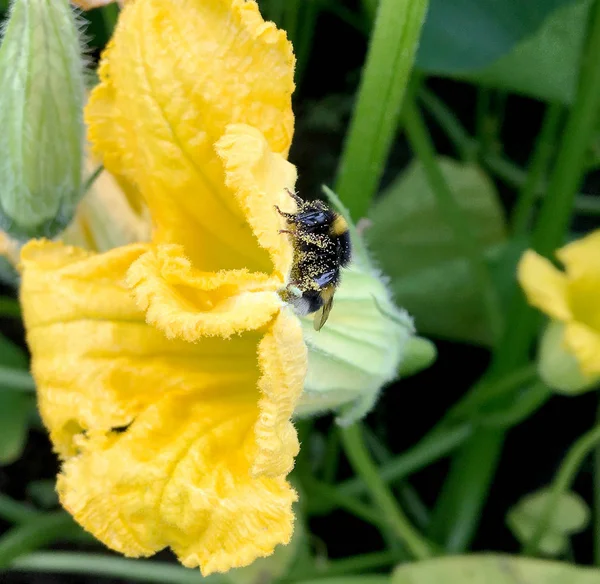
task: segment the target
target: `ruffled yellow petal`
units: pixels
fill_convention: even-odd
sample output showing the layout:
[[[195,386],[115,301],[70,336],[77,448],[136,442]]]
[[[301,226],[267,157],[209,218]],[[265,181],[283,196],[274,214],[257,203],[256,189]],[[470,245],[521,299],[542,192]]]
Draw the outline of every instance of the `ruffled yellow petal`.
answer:
[[[299,448],[290,418],[301,392],[306,366],[306,352],[298,319],[284,309],[259,331],[245,332],[228,340],[219,337],[203,338],[194,344],[170,339],[144,322],[145,316],[128,292],[125,275],[132,261],[148,254],[148,245],[133,245],[97,255],[57,243],[31,242],[23,248],[21,297],[42,416],[64,463],[58,486],[62,503],[84,527],[111,548],[130,556],[148,555],[170,546],[186,566],[200,566],[204,573],[245,565],[272,552],[275,545],[289,541],[293,520],[291,507],[296,495],[284,479]]]
[[[600,230],[589,235],[566,246],[557,252],[557,256],[565,264],[568,278],[568,291],[569,301],[575,320],[584,323],[600,333],[600,281]]]
[[[264,136],[255,128],[242,124],[233,124],[228,126],[225,133],[215,146],[216,151],[223,161],[225,172],[225,183],[235,198],[261,247],[269,252],[274,271],[281,280],[287,277],[293,257],[293,250],[288,237],[281,234],[280,230],[285,227],[285,223],[275,207],[291,212],[295,211],[295,204],[288,191],[293,190],[296,179],[296,169],[279,154],[272,153]]]
[[[268,334],[263,337],[258,348],[258,360],[262,374],[258,384],[261,396],[259,403],[260,414],[255,429],[258,451],[251,470],[254,475],[274,476],[290,472],[293,466],[293,459],[299,451],[297,436],[290,419],[300,398],[306,373],[308,357],[299,320],[286,309],[279,314]]]
[[[568,320],[571,316],[571,310],[568,303],[567,288],[567,279],[561,272],[554,267],[550,261],[528,249],[524,254],[519,262],[517,275],[519,283],[526,294],[528,302],[552,317],[559,320]]]
[[[231,270],[216,272],[202,272],[194,268],[189,260],[185,258],[183,247],[175,245],[159,245],[148,252],[132,265],[128,278],[139,307],[146,313],[147,322],[160,328],[168,338],[179,337],[192,343],[203,336],[219,335],[227,338],[240,331],[256,329],[265,326],[284,305],[276,291],[281,282],[264,274],[251,273],[246,270]]]
[[[566,325],[565,332],[565,343],[570,352],[575,356],[580,366],[583,373],[591,376],[600,374],[600,333],[584,324],[577,322],[571,322]]]
[[[259,246],[232,192],[225,187],[222,164],[213,147],[230,123],[247,123],[262,132],[271,150],[285,156],[289,148],[293,129],[293,115],[291,110],[294,58],[284,32],[263,21],[253,0],[138,0],[128,4],[122,12],[115,35],[104,55],[100,71],[101,82],[92,93],[86,115],[91,143],[108,170],[136,185],[147,200],[157,229],[156,241],[160,243],[180,243],[195,266],[202,271],[247,268],[251,270],[271,271],[268,252]]]
[[[293,210],[293,200],[284,189],[292,187],[296,176],[295,168],[280,155],[271,152],[265,139],[256,129],[239,124],[229,126],[225,134],[217,144],[216,149],[225,169],[224,179],[232,199],[239,205],[261,248],[268,252],[273,269],[271,274],[243,269],[212,272],[202,271],[186,257],[186,247],[166,244],[156,246],[131,266],[129,282],[141,308],[147,312],[147,321],[164,331],[168,337],[179,337],[192,342],[205,335],[218,335],[227,337],[241,330],[256,329],[266,325],[284,304],[276,292],[283,287],[293,259],[293,249],[288,237],[278,231],[285,225],[275,208],[278,204],[282,209]]]
[[[111,548],[130,556],[148,556],[167,546],[173,549],[183,564],[189,567],[200,566],[204,574],[246,565],[258,557],[271,554],[276,544],[289,542],[293,525],[292,503],[296,495],[283,478],[252,478],[249,469],[256,450],[253,428],[258,413],[253,386],[216,386],[209,390],[169,394],[140,414],[125,433],[91,438],[82,444],[82,452],[64,465],[58,484],[61,502],[77,521]]]

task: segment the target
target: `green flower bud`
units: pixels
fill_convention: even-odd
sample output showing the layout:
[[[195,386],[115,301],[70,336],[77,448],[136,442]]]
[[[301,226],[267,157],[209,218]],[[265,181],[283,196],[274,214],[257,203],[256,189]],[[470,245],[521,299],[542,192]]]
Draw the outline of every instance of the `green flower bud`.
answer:
[[[430,340],[416,336],[410,338],[407,343],[404,357],[401,363],[399,373],[401,377],[408,377],[414,375],[430,366],[437,359],[437,348]]]
[[[348,214],[334,194],[327,189],[327,194],[332,204],[346,219],[350,227],[353,249],[353,261],[349,268],[343,271],[341,283],[335,294],[334,305],[326,325],[318,332],[314,330],[312,316],[302,319],[304,338],[308,348],[308,368],[304,392],[295,413],[300,417],[330,410],[338,411],[338,424],[348,425],[367,414],[373,407],[383,386],[396,378],[409,340],[414,332],[412,320],[406,312],[395,306],[381,274],[373,267],[359,235],[350,222]]]
[[[538,352],[538,373],[541,379],[551,388],[561,393],[570,394],[582,393],[594,388],[600,381],[600,377],[587,375],[582,372],[575,356],[566,349],[564,343],[564,324],[553,320],[547,326],[542,336]]]
[[[82,112],[85,96],[85,88],[78,28],[75,16],[68,0],[13,0],[0,51],[0,188],[0,228],[16,238],[25,239],[42,236],[54,237],[71,221],[81,194],[81,179],[83,132]]]

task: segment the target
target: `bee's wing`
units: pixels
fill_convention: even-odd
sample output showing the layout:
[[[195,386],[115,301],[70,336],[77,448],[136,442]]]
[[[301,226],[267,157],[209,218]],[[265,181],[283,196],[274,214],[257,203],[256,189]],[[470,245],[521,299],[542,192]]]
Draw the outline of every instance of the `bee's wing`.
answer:
[[[321,329],[326,322],[328,318],[333,305],[333,301],[335,289],[332,285],[328,287],[323,289],[322,292],[322,297],[324,301],[323,305],[315,315],[313,323],[315,330],[318,331]]]

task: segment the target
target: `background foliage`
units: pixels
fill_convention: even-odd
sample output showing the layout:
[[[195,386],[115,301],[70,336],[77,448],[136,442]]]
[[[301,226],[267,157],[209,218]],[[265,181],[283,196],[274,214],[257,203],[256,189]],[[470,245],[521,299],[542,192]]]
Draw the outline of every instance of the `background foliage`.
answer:
[[[600,78],[600,1],[592,0],[430,0],[423,28],[419,28],[427,3],[420,0],[260,0],[262,13],[287,31],[297,53],[296,136],[291,156],[300,173],[299,191],[317,196],[323,183],[334,187],[357,221],[367,216],[371,225],[364,233],[376,261],[388,276],[397,301],[414,315],[418,331],[437,342],[438,360],[432,368],[390,386],[366,423],[342,431],[327,417],[298,424],[303,446],[293,478],[302,496],[297,510],[301,525],[292,544],[249,568],[205,580],[249,584],[272,582],[425,584],[434,583],[547,584],[557,582],[584,584],[600,581],[600,516],[600,422],[595,420],[596,391],[574,396],[555,394],[536,378],[535,343],[542,321],[526,304],[515,282],[515,265],[524,248],[533,247],[547,256],[568,240],[597,227],[600,204],[598,197]],[[0,566],[2,583],[52,582],[52,573],[71,574],[69,582],[135,582],[188,583],[205,581],[197,573],[178,567],[167,556],[139,562],[109,555],[90,539],[59,509],[52,485],[57,466],[38,418],[14,289],[6,284],[0,303],[0,458]],[[119,10],[113,5],[85,13],[88,40],[95,59],[111,35]],[[421,32],[414,69],[410,55]],[[449,553],[459,556],[427,559]]]

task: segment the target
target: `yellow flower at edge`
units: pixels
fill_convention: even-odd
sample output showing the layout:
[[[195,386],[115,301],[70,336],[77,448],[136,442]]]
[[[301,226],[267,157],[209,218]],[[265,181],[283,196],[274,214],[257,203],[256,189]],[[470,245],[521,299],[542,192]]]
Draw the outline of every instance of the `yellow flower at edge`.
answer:
[[[147,556],[169,546],[187,567],[199,566],[204,574],[249,564],[290,539],[293,527],[292,504],[297,495],[286,480],[299,448],[290,418],[302,391],[307,362],[300,321],[277,295],[289,273],[293,252],[274,204],[293,211],[286,188],[293,188],[297,172],[286,159],[293,132],[292,95],[294,56],[284,33],[262,20],[255,2],[240,0],[136,0],[127,3],[100,67],[100,83],[92,93],[85,116],[94,153],[121,184],[135,185],[149,208],[154,228],[151,242],[130,244],[99,254],[61,243],[34,240],[21,251],[21,298],[42,417],[63,464],[57,487],[62,504],[84,528],[111,548],[129,556]]]
[[[596,231],[560,249],[556,255],[566,269],[564,273],[555,268],[550,261],[530,250],[525,253],[518,266],[518,280],[524,291],[530,304],[540,309],[554,320],[564,323],[563,342],[566,350],[575,357],[584,375],[593,376],[600,374],[600,288],[600,231]]]

